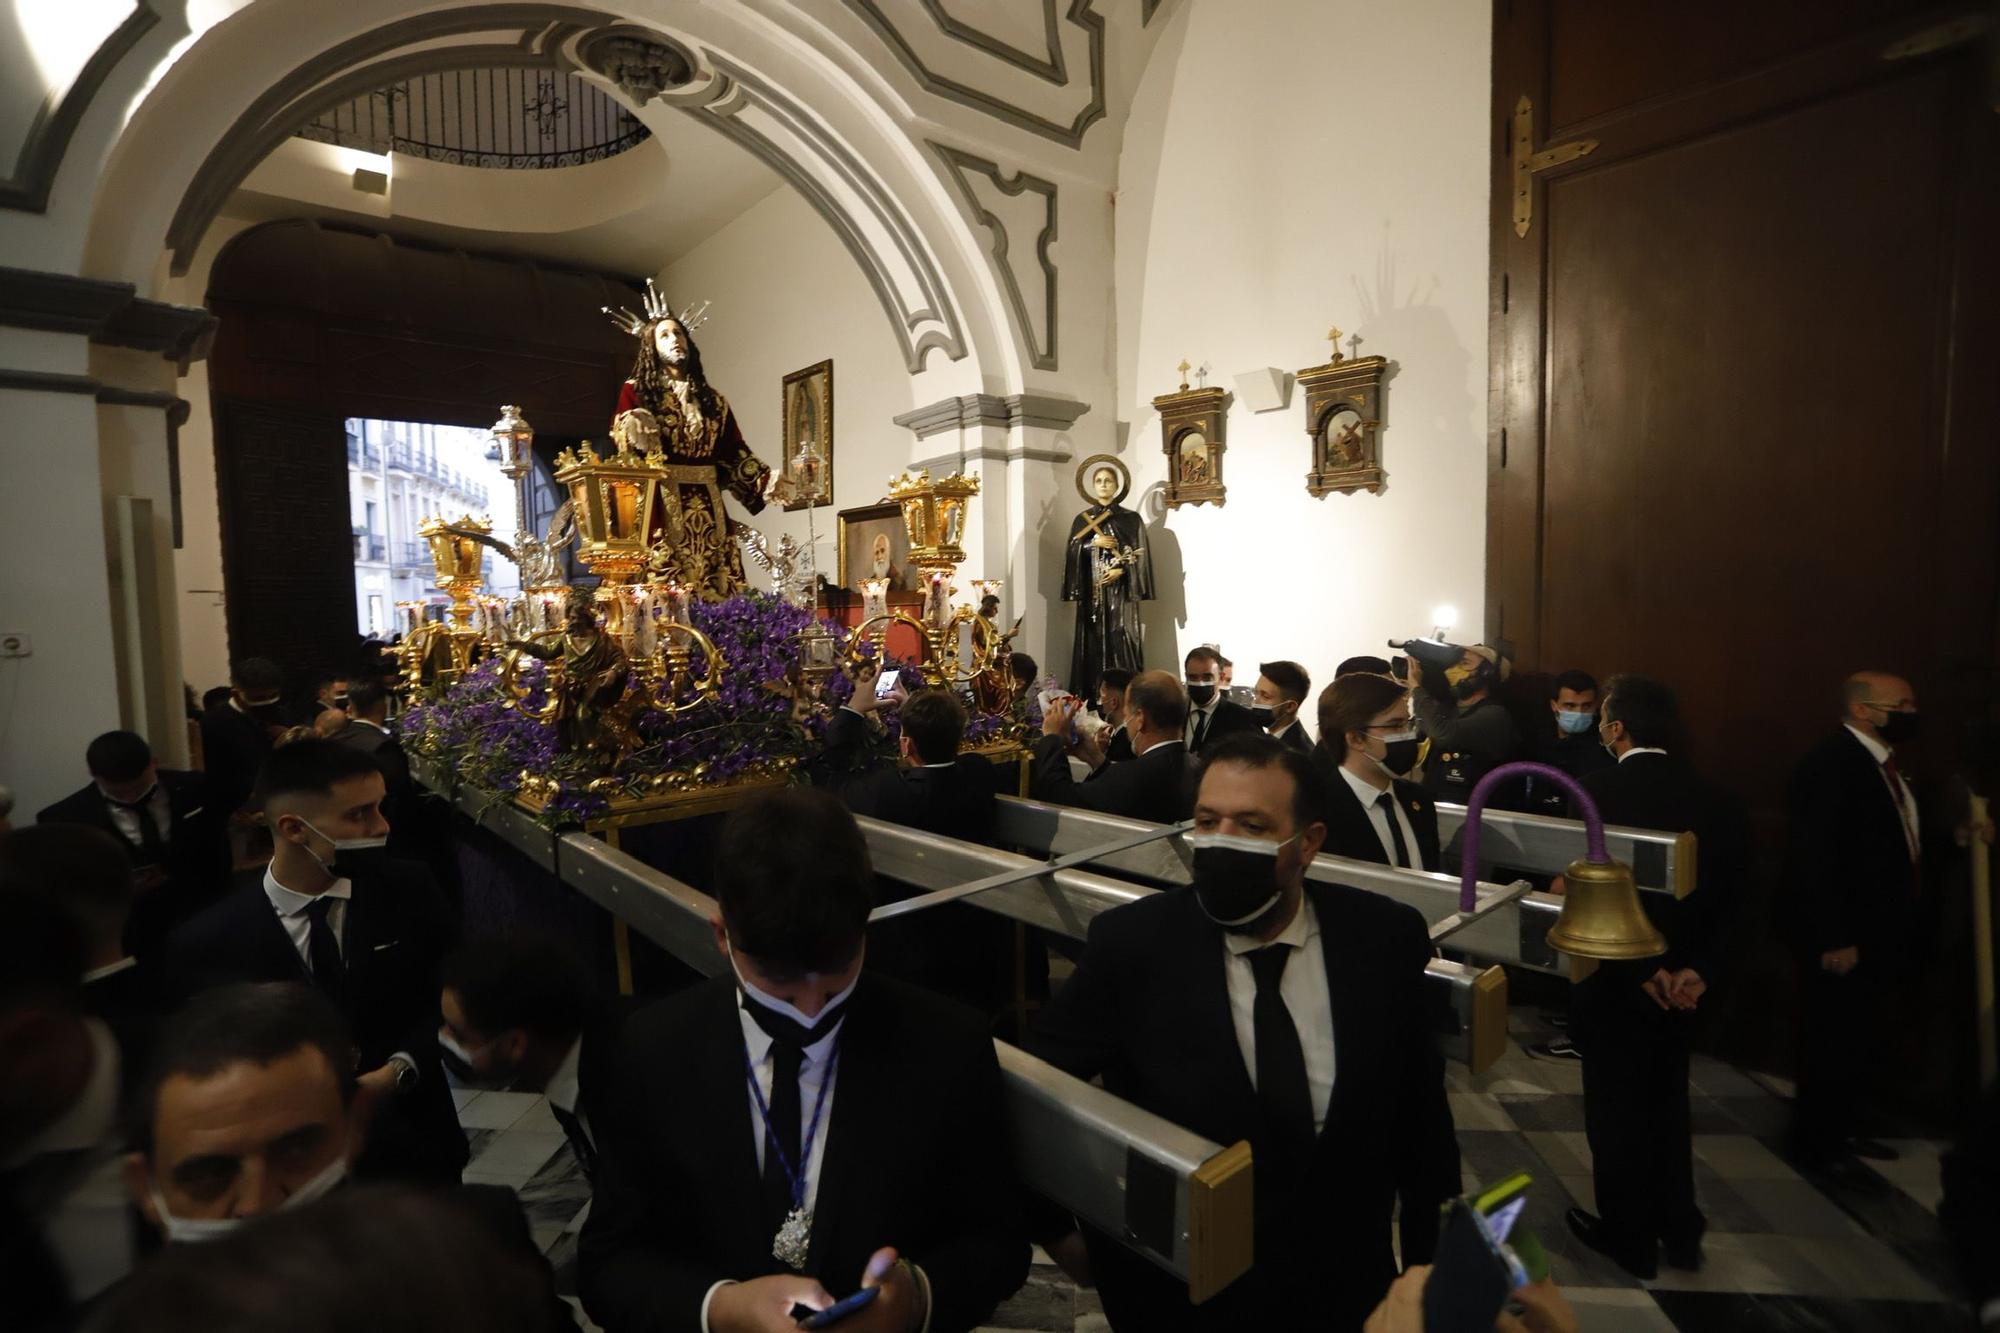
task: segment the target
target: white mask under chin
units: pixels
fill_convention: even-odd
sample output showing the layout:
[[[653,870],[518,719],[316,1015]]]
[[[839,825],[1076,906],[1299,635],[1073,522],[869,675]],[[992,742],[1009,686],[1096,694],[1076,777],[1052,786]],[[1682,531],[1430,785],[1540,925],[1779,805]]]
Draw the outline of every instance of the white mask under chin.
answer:
[[[808,1016],[791,1004],[761,991],[745,979],[735,962],[732,946],[729,950],[730,965],[741,990],[749,1000],[807,1029],[812,1029],[819,1021],[817,1017]],[[853,992],[860,979],[858,973],[855,979],[822,1006],[821,1014],[845,1001]]]
[[[149,1182],[148,1189],[166,1239],[170,1243],[201,1243],[224,1237],[255,1218],[230,1217],[210,1219],[176,1218],[172,1216],[156,1184]],[[326,1167],[279,1203],[277,1212],[305,1206],[323,1197],[344,1182],[348,1173],[348,1164],[344,1157],[337,1157]]]

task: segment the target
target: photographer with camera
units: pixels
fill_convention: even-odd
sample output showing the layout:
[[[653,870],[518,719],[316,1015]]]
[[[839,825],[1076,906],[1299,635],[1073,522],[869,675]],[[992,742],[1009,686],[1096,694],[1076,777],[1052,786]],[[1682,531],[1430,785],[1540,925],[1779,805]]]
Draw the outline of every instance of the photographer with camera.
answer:
[[[1422,785],[1437,800],[1464,803],[1479,780],[1489,771],[1517,756],[1522,744],[1514,720],[1493,694],[1510,669],[1496,649],[1482,644],[1465,648],[1428,639],[1390,644],[1406,652],[1414,715],[1429,746],[1423,761]]]

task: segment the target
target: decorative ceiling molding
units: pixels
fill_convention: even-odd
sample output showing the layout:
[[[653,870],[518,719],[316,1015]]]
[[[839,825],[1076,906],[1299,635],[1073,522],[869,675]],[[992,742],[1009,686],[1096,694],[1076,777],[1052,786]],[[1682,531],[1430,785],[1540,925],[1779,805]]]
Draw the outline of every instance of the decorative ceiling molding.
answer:
[[[921,373],[929,351],[939,349],[954,362],[969,354],[959,318],[930,249],[887,185],[860,163],[823,122],[756,75],[711,51],[704,54],[715,75],[661,94],[664,101],[679,103],[702,121],[752,152],[795,187],[834,228],[866,275],[888,313],[909,372]]]
[[[1141,11],[1141,27],[1148,26],[1164,4],[1164,0],[1142,0]]]
[[[1080,147],[1086,129],[1106,114],[1105,73],[1105,21],[1093,8],[1095,0],[1070,0],[1063,20],[1086,31],[1089,41],[1089,101],[1066,123],[1048,118],[967,83],[937,73],[927,66],[908,38],[885,13],[879,0],[845,0],[846,4],[876,32],[925,91],[979,111],[1073,149]],[[1062,55],[1056,9],[1063,0],[1043,0],[1051,57],[1042,61],[943,12],[936,0],[920,0],[926,13],[943,35],[1066,89],[1072,83]]]
[[[208,311],[140,298],[133,284],[15,268],[0,268],[0,326],[88,336],[93,343],[158,352],[183,368],[206,355],[217,324]]]
[[[1057,185],[1021,171],[1008,176],[997,164],[932,141],[929,146],[942,158],[968,209],[989,232],[988,256],[1006,293],[1019,339],[1035,369],[1057,370],[1058,272],[1048,253],[1057,236]],[[1031,192],[1044,197],[1043,226],[1033,239],[1034,255],[1039,266],[1040,306],[1039,329],[1030,305],[1026,287],[1037,280],[1022,258],[1012,255],[1007,223],[981,196],[980,179],[1001,195],[1015,198]]]
[[[1018,426],[1063,431],[1089,410],[1089,405],[1075,400],[1047,395],[1027,394],[1000,395],[972,394],[945,398],[891,418],[895,424],[912,430],[919,440],[950,431],[973,427],[988,426],[1011,429]]]
[[[581,31],[617,23],[612,16],[588,9],[541,3],[502,3],[439,11],[406,18],[334,47],[294,68],[248,107],[224,133],[196,173],[170,223],[166,237],[172,276],[186,275],[200,239],[229,196],[264,158],[313,117],[358,95],[421,74],[477,62],[560,68],[550,46]],[[406,50],[443,39],[511,29],[521,33],[516,44]]]
[[[10,176],[0,180],[0,207],[38,213],[45,211],[54,180],[79,121],[115,67],[159,21],[159,17],[144,0],[97,48],[66,89],[51,92],[29,126]]]

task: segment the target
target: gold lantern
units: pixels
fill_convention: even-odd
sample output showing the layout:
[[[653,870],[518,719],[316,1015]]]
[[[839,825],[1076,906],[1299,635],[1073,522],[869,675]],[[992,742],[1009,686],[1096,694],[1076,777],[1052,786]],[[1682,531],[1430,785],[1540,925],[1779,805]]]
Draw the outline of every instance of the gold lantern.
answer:
[[[607,586],[632,582],[644,572],[661,468],[656,456],[642,455],[622,441],[611,455],[600,457],[587,440],[575,452],[565,450],[556,457],[556,481],[569,489],[578,531],[578,558]]]
[[[900,504],[909,540],[911,562],[926,573],[941,572],[948,576],[966,557],[962,548],[967,500],[979,494],[980,478],[955,474],[933,482],[927,469],[890,480],[888,496]]]

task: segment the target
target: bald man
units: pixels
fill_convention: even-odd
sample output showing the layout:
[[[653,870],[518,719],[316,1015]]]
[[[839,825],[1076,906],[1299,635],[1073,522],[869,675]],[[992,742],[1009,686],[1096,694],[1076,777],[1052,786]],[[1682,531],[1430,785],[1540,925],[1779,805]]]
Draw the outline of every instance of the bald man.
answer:
[[[1860,1116],[1871,1075],[1889,1039],[1884,1022],[1906,954],[1907,933],[1919,909],[1920,820],[1917,799],[1902,769],[1901,756],[1917,735],[1919,718],[1915,693],[1907,680],[1884,672],[1862,671],[1850,676],[1842,686],[1839,725],[1799,762],[1788,789],[1787,916],[1802,975],[1802,1044],[1792,1149],[1804,1165],[1824,1167],[1851,1155],[1889,1161],[1896,1151],[1860,1133]]]

